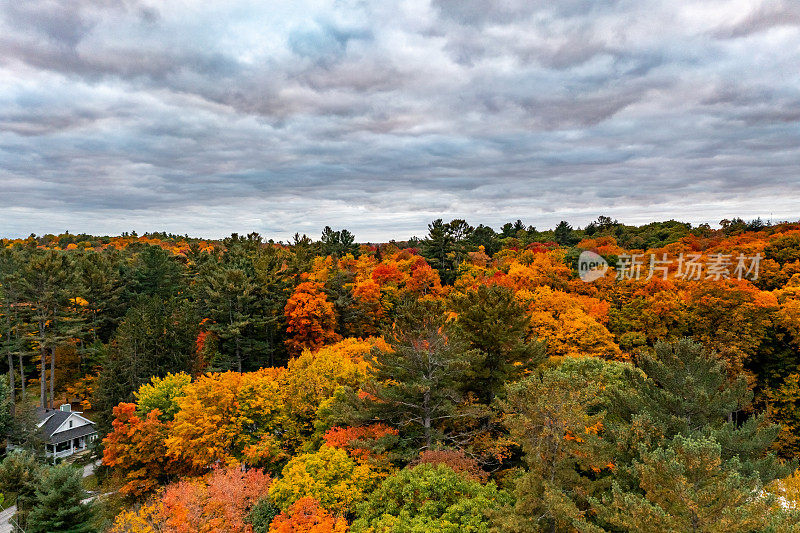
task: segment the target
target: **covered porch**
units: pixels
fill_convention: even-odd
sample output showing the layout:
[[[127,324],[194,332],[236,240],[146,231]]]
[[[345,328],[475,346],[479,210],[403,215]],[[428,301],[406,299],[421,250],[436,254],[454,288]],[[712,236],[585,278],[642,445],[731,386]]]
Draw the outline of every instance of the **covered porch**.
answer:
[[[67,457],[79,453],[88,449],[90,445],[96,438],[97,434],[92,426],[84,426],[59,434],[55,434],[51,437],[51,441],[47,443],[45,449],[47,457],[54,460]]]

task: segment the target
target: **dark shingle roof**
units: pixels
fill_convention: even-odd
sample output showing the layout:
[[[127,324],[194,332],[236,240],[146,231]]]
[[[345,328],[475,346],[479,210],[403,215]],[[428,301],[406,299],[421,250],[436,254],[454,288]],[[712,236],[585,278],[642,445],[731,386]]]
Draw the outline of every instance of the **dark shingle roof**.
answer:
[[[93,425],[86,425],[77,427],[58,433],[52,437],[50,444],[57,444],[68,441],[73,438],[83,437],[97,432]]]
[[[47,409],[49,410],[39,410],[37,413],[39,417],[39,421],[46,419],[46,422],[42,425],[41,429],[47,439],[49,439],[56,430],[73,412],[64,411]]]

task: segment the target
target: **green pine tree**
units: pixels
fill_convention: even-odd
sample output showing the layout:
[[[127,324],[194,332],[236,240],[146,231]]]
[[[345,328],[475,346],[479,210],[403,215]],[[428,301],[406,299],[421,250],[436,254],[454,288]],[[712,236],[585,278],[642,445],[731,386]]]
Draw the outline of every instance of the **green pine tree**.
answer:
[[[723,462],[738,457],[740,470],[745,473],[758,472],[763,484],[792,472],[792,464],[782,464],[773,453],[768,452],[780,430],[779,426],[769,423],[764,414],[742,416],[750,407],[753,395],[744,376],[728,377],[725,362],[716,355],[706,352],[700,344],[684,339],[671,344],[662,342],[657,343],[653,351],[641,354],[637,362],[644,374],[633,372],[629,375],[630,387],[616,398],[611,408],[613,412],[609,428],[620,442],[627,442],[631,460],[637,452],[639,443],[651,449],[669,442],[678,435],[689,437],[710,437],[721,445]]]
[[[428,225],[429,232],[426,238],[422,241],[421,253],[438,272],[443,283],[450,284],[455,280],[459,267],[466,252],[474,247],[471,237],[475,229],[462,219],[455,219],[448,223],[444,223],[441,219],[437,219]]]
[[[136,254],[132,269],[126,277],[130,281],[127,287],[127,297],[129,301],[135,300],[140,296],[152,296],[167,299],[178,295],[184,287],[183,269],[171,253],[156,245],[147,245]]]
[[[512,291],[504,286],[483,286],[454,296],[452,304],[458,316],[456,323],[460,334],[480,355],[468,371],[468,387],[484,402],[489,404],[508,382],[515,381],[542,362],[546,357],[544,343],[527,339],[531,313],[516,300]]]
[[[478,355],[468,344],[456,336],[445,321],[444,305],[436,301],[409,301],[398,307],[394,326],[384,334],[391,350],[376,349],[369,359],[374,370],[375,382],[370,391],[375,399],[370,405],[370,414],[400,428],[401,436],[412,441],[421,449],[431,449],[435,444],[452,436],[452,424],[457,418],[474,416],[476,412],[465,407],[459,408],[470,364]]]
[[[592,358],[568,358],[559,367],[542,369],[528,377],[508,386],[506,399],[499,402],[505,414],[504,422],[511,436],[522,448],[527,471],[515,480],[516,503],[503,511],[498,519],[498,527],[503,531],[528,532],[551,531],[603,531],[590,522],[591,510],[589,498],[600,495],[611,487],[613,450],[603,438],[602,431],[606,413],[615,391],[625,388],[624,376],[629,365]]]
[[[723,468],[722,447],[712,438],[692,438],[679,435],[667,445],[651,451],[642,450],[641,457],[633,463],[639,482],[639,491],[626,491],[615,483],[609,505],[597,505],[601,509],[599,517],[610,529],[646,533],[683,532],[724,533],[746,533],[756,531],[770,531],[774,523],[776,500],[765,491],[757,473],[744,474],[735,457]],[[787,529],[791,524],[784,522]]]
[[[40,369],[40,407],[50,407],[53,401],[54,383],[55,352],[59,343],[70,337],[71,329],[68,325],[66,313],[68,307],[69,289],[73,278],[69,260],[64,253],[48,250],[43,252],[35,251],[27,258],[25,273],[27,294],[26,299],[30,303],[31,321],[34,326],[37,349],[39,354]],[[47,388],[48,378],[50,383],[49,394]]]
[[[260,294],[251,260],[242,254],[227,252],[219,262],[207,262],[201,271],[197,285],[198,295],[206,318],[211,318],[209,330],[217,334],[226,360],[231,360],[234,371],[243,372],[244,364],[260,346],[259,340],[255,338],[254,331],[262,331],[261,316],[256,309],[260,299]],[[224,366],[221,370],[232,370]]]
[[[89,523],[92,517],[92,506],[81,502],[88,496],[82,485],[82,471],[70,465],[63,464],[46,469],[42,476],[40,484],[35,493],[35,502],[27,518],[26,533],[50,533],[54,532],[71,533],[86,533],[94,530]]]
[[[38,462],[34,453],[18,449],[10,452],[0,464],[0,491],[7,494],[12,493],[16,495],[16,504],[20,517],[25,517],[32,507],[35,501],[35,492],[41,478],[42,467]]]
[[[111,426],[111,409],[120,402],[133,400],[133,392],[143,384],[149,382],[152,376],[163,376],[170,372],[180,372],[192,368],[198,320],[194,307],[187,302],[173,299],[165,302],[156,297],[142,297],[126,314],[108,347],[99,376],[94,401],[98,409],[97,422],[101,431],[109,431]]]

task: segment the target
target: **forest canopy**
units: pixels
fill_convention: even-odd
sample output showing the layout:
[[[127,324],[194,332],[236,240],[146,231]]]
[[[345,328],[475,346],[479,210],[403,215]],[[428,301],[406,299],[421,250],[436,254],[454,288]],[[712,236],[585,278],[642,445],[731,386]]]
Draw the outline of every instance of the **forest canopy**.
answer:
[[[544,231],[517,220],[495,229],[461,220],[430,222],[425,238],[362,244],[348,230],[326,227],[318,240],[298,235],[289,243],[266,240],[256,233],[215,240],[159,233],[105,237],[65,234],[0,240],[0,348],[5,379],[0,382],[0,426],[10,445],[0,468],[0,492],[16,496],[18,522],[33,530],[293,532],[297,531],[787,531],[798,526],[800,427],[800,224],[724,219],[718,229],[670,220],[632,227],[603,216],[581,229],[564,222]],[[103,462],[94,475],[104,497],[86,503],[80,476],[66,465],[52,466],[36,428],[36,410],[70,404],[96,423],[100,436],[90,453]],[[587,277],[582,262],[588,256],[600,267]]]

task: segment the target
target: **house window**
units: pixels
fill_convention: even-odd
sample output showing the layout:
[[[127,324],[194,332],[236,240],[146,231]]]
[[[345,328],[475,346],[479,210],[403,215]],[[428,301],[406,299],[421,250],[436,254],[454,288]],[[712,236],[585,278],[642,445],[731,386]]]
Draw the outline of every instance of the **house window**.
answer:
[[[72,428],[73,426],[73,422],[71,419],[69,422],[69,428]]]

